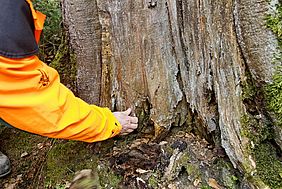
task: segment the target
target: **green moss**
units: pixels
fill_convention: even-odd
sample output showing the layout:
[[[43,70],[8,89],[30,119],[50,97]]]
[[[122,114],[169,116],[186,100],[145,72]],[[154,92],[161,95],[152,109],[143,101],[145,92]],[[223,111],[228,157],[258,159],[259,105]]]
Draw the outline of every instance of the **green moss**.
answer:
[[[279,71],[277,67],[277,70],[274,76],[273,77],[273,83],[269,84],[266,89],[267,93],[268,107],[274,113],[277,120],[277,122],[276,122],[278,126],[282,127],[282,76],[281,67]]]
[[[76,60],[76,56],[72,50],[69,46],[68,41],[65,36],[62,36],[61,40],[61,44],[59,46],[54,58],[50,64],[51,67],[55,68],[58,72],[60,76],[61,82],[66,85],[73,91],[75,92],[76,90],[76,77],[77,71]]]
[[[269,186],[273,189],[277,189],[282,187],[282,178],[280,175],[282,171],[282,164],[279,160],[276,154],[276,150],[271,144],[267,143],[273,136],[271,135],[272,131],[270,126],[265,125],[259,122],[252,116],[246,114],[241,118],[242,130],[242,135],[250,139],[254,146],[249,145],[247,149],[246,153],[252,155],[256,163],[256,167],[255,169],[249,165],[244,165],[246,176],[250,182],[255,184],[256,186],[260,186],[261,188],[265,188]],[[254,172],[257,175],[253,175]]]
[[[282,64],[281,66],[282,58],[282,6],[281,1],[280,3],[276,5],[276,12],[273,14],[267,16],[267,24],[268,28],[270,28],[276,36],[278,41],[279,47],[279,51],[275,58],[274,63],[275,65],[276,63],[276,71],[273,77],[273,82],[267,86],[266,87],[266,92],[268,103],[268,108],[274,113],[277,120],[277,125],[281,127],[282,127],[282,70],[281,72]]]
[[[268,126],[264,123],[258,120],[251,115],[250,115],[247,113],[241,117],[241,124],[242,126],[241,135],[246,137],[251,140],[254,144],[258,144],[272,137],[271,132],[271,127]]]
[[[202,187],[201,185],[201,189],[211,189],[213,188],[207,185],[203,185]]]
[[[37,149],[37,144],[43,142],[47,140],[47,138],[35,135],[32,135],[29,133],[18,130],[5,127],[4,127],[2,131],[0,136],[3,141],[1,144],[1,149],[4,148],[5,152],[11,157],[17,161],[19,161],[21,162],[19,163],[25,164],[22,166],[28,166],[30,162],[29,162],[20,161],[22,152],[23,153],[25,152],[30,153]],[[17,167],[18,169],[21,165]]]
[[[66,189],[67,188],[66,185],[57,185],[53,187],[56,189]],[[47,185],[46,187],[48,187]]]
[[[252,141],[252,146],[250,142],[246,150],[246,154],[250,154],[254,159],[256,163],[256,168],[252,167],[248,164],[245,164],[244,167],[246,173],[245,176],[250,182],[261,188],[266,188],[270,187],[273,189],[277,189],[282,187],[282,177],[279,176],[282,170],[282,164],[279,160],[276,154],[276,149],[269,143],[267,141],[271,140],[273,137],[271,133],[273,132],[270,126],[261,123],[252,116],[247,114],[241,118],[242,130],[242,135],[248,138]]]
[[[276,6],[276,12],[267,16],[267,25],[273,32],[277,37],[279,44],[280,47],[282,47],[282,4],[280,3],[279,2]]]
[[[245,100],[254,100],[252,99],[256,96],[257,90],[252,80],[250,80],[251,76],[250,72],[247,71],[246,73],[246,77],[247,77],[246,81],[243,82],[242,87],[242,99]]]
[[[186,168],[187,174],[193,178],[192,180],[194,180],[198,178],[200,178],[201,174],[200,171],[199,166],[191,163],[187,164],[186,162],[187,165],[185,166]]]
[[[278,160],[278,158],[276,154],[276,150],[273,148],[271,144],[267,143],[262,143],[264,144],[261,144],[255,148],[252,155],[254,156],[256,162],[257,170],[257,174],[260,178],[261,179],[273,189],[277,189],[282,188],[282,176],[281,178],[282,172],[282,162]]]
[[[122,177],[121,175],[117,175],[108,167],[111,167],[107,164],[102,163],[104,164],[102,165],[100,165],[98,170],[99,180],[100,178],[100,183],[103,189],[104,188],[118,188],[118,186],[121,182],[123,178]]]
[[[158,188],[158,183],[160,182],[158,178],[154,175],[153,174],[149,177],[148,182],[150,186],[151,187],[155,189],[156,188]]]
[[[220,180],[227,189],[234,189],[238,188],[239,178],[235,175],[237,174],[234,170],[232,163],[223,159],[217,159],[215,164],[214,165],[213,170],[219,173],[220,175],[221,180]]]
[[[45,166],[46,173],[45,182],[53,186],[57,184],[63,184],[67,181],[71,181],[73,178],[76,172],[85,169],[90,169],[95,170],[97,166],[97,158],[91,154],[87,148],[85,143],[72,141],[61,141],[59,140],[50,151],[48,154],[46,162],[46,168]]]
[[[248,138],[252,141],[252,147],[250,144],[247,154],[250,154],[254,159],[256,163],[256,169],[252,168],[248,169],[249,165],[245,165],[246,176],[249,181],[253,183],[260,188],[271,188],[275,189],[282,188],[282,164],[276,154],[276,149],[269,141],[273,138],[272,133],[274,132],[271,125],[267,123],[264,123],[250,114],[250,113],[245,114],[241,119],[242,129],[242,135]],[[275,6],[277,8],[275,13],[267,16],[267,25],[273,32],[277,37],[279,48],[278,53],[274,60],[274,65],[276,65],[276,71],[273,77],[273,81],[271,84],[267,84],[262,90],[264,90],[263,95],[267,102],[267,107],[275,116],[276,120],[273,120],[275,125],[279,125],[282,126],[282,79],[281,64],[282,56],[281,52],[282,48],[282,7],[281,2]],[[253,95],[253,91],[259,91],[254,88],[246,86],[245,90],[244,99],[250,99],[259,95]]]
[[[248,113],[241,118],[242,130],[242,135],[248,138],[253,142],[253,147],[250,146],[247,153],[252,155],[255,158],[257,175],[249,176],[249,180],[252,180],[252,182],[259,186],[265,186],[265,184],[269,185],[272,188],[282,188],[281,171],[282,165],[275,153],[276,149],[269,143],[267,143],[272,137],[273,129],[266,123],[262,123],[257,119],[253,116]],[[282,6],[280,2],[276,6],[276,12],[272,14],[267,16],[267,25],[273,32],[277,38],[279,47],[278,52],[275,56],[274,63],[276,66],[276,71],[273,77],[273,82],[267,85],[264,89],[264,95],[266,99],[267,103],[267,108],[272,112],[273,112],[276,118],[273,122],[277,125],[282,126],[282,74],[281,70],[282,50]],[[255,98],[257,96],[256,91],[258,91],[251,82],[247,81],[243,88],[243,100]],[[250,174],[253,169],[247,169],[247,174]],[[247,164],[244,168],[248,168]]]
[[[176,178],[183,168],[184,167],[186,171],[189,176],[190,179],[194,181],[196,179],[202,178],[201,177],[201,172],[198,164],[194,164],[189,161],[190,158],[189,157],[188,153],[185,153],[174,163],[171,175],[171,178],[167,178],[173,180],[175,176]]]
[[[122,180],[122,178],[120,175],[116,175],[110,168],[107,162],[102,161],[99,159],[103,159],[99,155],[95,154],[88,148],[88,144],[82,142],[70,141],[65,141],[59,140],[52,146],[54,146],[49,152],[47,156],[46,164],[45,169],[45,181],[47,188],[52,188],[57,185],[63,186],[66,182],[70,182],[74,177],[76,172],[86,169],[91,169],[94,175],[95,180],[91,180],[87,179],[81,181],[78,185],[84,186],[91,186],[95,185],[96,186],[101,185],[102,188],[116,188]],[[109,142],[104,143],[106,144],[101,143],[101,149],[104,150],[100,153],[105,153],[104,149],[107,145],[111,146],[112,144]]]
[[[265,97],[265,93],[262,88],[257,88],[255,82],[252,78],[251,74],[247,69],[246,74],[246,78],[247,79],[242,82],[242,100],[247,108],[247,112],[242,116],[240,122],[242,127],[241,134],[243,136],[249,139],[255,144],[257,144],[269,138],[272,138],[272,128],[269,123],[264,120],[262,120],[259,116],[261,114],[260,110],[257,108],[265,105],[261,102],[263,101]],[[253,116],[257,114],[258,117]]]

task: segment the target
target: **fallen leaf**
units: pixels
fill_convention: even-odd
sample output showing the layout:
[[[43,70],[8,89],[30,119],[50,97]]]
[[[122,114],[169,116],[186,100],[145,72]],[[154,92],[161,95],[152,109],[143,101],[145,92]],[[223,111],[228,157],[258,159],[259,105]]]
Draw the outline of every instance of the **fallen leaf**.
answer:
[[[166,141],[162,141],[158,144],[161,146],[169,143]]]
[[[170,189],[177,189],[177,187],[173,184],[169,184],[168,187]]]
[[[221,189],[222,188],[217,182],[215,179],[210,178],[208,181],[208,185],[213,188],[216,189]]]
[[[137,171],[136,172],[141,174],[148,173],[150,171],[148,170],[144,170],[139,168],[135,170]]]
[[[138,177],[136,179],[139,183],[139,181],[143,183],[146,183],[142,178]]]
[[[38,143],[37,145],[38,149],[41,149],[45,146],[41,143]]]
[[[25,152],[21,154],[21,158],[23,158],[29,155],[27,154],[29,153]]]
[[[195,179],[195,181],[193,183],[194,186],[198,186],[201,181],[200,179]]]
[[[256,164],[251,155],[249,155],[249,159],[253,168],[256,168]]]

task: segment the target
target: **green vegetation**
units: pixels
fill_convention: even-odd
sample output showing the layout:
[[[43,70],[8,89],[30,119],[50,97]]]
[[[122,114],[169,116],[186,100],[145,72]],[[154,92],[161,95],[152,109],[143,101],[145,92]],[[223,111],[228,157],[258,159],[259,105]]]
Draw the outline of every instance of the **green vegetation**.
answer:
[[[257,119],[252,113],[248,113],[241,118],[242,129],[243,127],[242,135],[250,139],[251,142],[248,153],[254,158],[256,165],[256,169],[250,169],[246,170],[249,180],[264,188],[266,183],[270,188],[275,189],[282,188],[282,163],[276,153],[277,149],[270,142],[273,138],[273,129],[270,123]],[[251,104],[256,103],[256,99],[261,92],[266,99],[267,103],[267,107],[275,116],[274,124],[282,127],[282,74],[281,70],[282,50],[282,5],[280,2],[276,7],[276,13],[267,16],[267,25],[273,32],[276,36],[279,44],[278,54],[275,55],[274,65],[276,66],[276,71],[273,77],[273,81],[271,84],[267,84],[265,88],[259,89],[256,88],[253,82],[247,82],[243,87],[243,100],[246,100],[248,108],[253,108]],[[254,101],[248,104],[248,100]],[[246,169],[249,166],[245,166]]]
[[[282,47],[282,4],[280,3],[276,5],[276,10],[275,14],[268,15],[267,18],[267,25],[273,32],[277,37],[279,44],[280,47]]]
[[[228,162],[222,159],[218,159],[217,164],[216,162],[215,167],[214,169],[218,172],[219,172],[222,178],[222,182],[227,189],[233,189],[238,188],[239,178],[234,174],[236,174],[231,163],[232,162]]]
[[[252,77],[250,72],[248,71],[246,71],[246,73],[247,79],[243,82],[242,87],[243,88],[242,95],[242,100],[252,100],[256,97],[257,93],[257,91],[256,87],[254,83],[250,78]]]
[[[44,28],[39,47],[40,49],[39,56],[42,61],[54,68],[58,71],[60,75],[61,81],[64,84],[74,92],[75,92],[76,88],[76,57],[72,50],[69,46],[69,43],[62,24],[62,16],[60,4],[60,0],[50,0],[46,1],[34,0],[33,3],[35,8],[43,13],[47,16],[44,26]]]
[[[273,77],[273,83],[269,84],[266,89],[267,93],[268,104],[268,108],[275,114],[277,121],[277,125],[281,127],[282,127],[282,72],[282,68],[281,66],[277,66],[277,69],[275,74]]]
[[[110,169],[110,165],[106,164],[108,163],[103,162],[103,164],[100,164],[98,170],[98,172],[100,183],[103,189],[104,188],[118,188],[118,186],[121,182],[123,178],[122,177],[121,175],[118,175],[113,172],[114,171]]]
[[[78,183],[80,185],[100,186],[100,184],[102,188],[116,188],[123,178],[119,175],[117,175],[109,168],[110,166],[105,162],[101,161],[102,158],[98,155],[93,153],[86,143],[73,141],[66,141],[58,140],[54,145],[54,146],[48,153],[46,161],[45,172],[45,188],[52,188],[55,186],[64,186],[68,182],[72,181],[74,177],[76,172],[86,169],[91,169],[94,173],[92,177],[88,179],[85,179]],[[102,150],[106,149],[108,145],[111,146],[111,143],[101,143]]]
[[[59,0],[47,0],[49,1],[34,0],[33,3],[35,8],[45,14],[46,14],[47,17],[44,25],[44,29],[43,33],[41,37],[40,48],[40,52],[39,56],[41,60],[48,64],[51,63],[51,62],[57,53],[59,49],[59,47],[61,43],[61,39],[63,35],[62,22],[62,17]]]
[[[254,159],[256,163],[256,167],[255,169],[249,165],[244,165],[246,176],[250,181],[263,188],[267,186],[264,184],[266,184],[273,189],[277,189],[282,187],[282,179],[281,175],[282,169],[282,164],[276,154],[276,149],[271,145],[269,141],[273,140],[273,129],[269,121],[263,121],[255,116],[248,112],[241,117],[242,132],[241,134],[246,137],[250,140],[249,146],[247,150],[247,154],[250,154]],[[254,85],[246,88],[251,90],[246,90],[245,95],[246,99],[251,99],[254,101],[251,103],[255,103],[256,97],[260,91]],[[247,104],[247,108],[253,108],[251,104]]]
[[[250,139],[254,144],[258,144],[268,139],[272,138],[272,133],[271,135],[272,130],[271,130],[270,126],[269,126],[255,118],[251,115],[250,114],[246,114],[241,117],[241,121],[242,129],[241,134],[246,137]]]
[[[8,153],[10,157],[11,156],[16,159],[20,159],[22,153],[27,152],[29,153],[36,149],[35,145],[34,144],[42,142],[44,139],[43,137],[31,135],[30,133],[25,132],[17,130],[13,130],[12,133],[12,134],[16,133],[16,134],[13,139],[14,142],[13,143],[9,142],[6,142],[10,140],[11,131],[12,129],[3,127],[5,128],[1,129],[3,130],[1,134],[2,139],[4,139],[2,144],[7,150],[7,155]],[[20,162],[27,165],[28,165],[29,162]]]
[[[273,146],[268,143],[263,143],[265,144],[262,144],[256,148],[254,150],[252,155],[255,157],[257,168],[257,175],[267,184],[273,189],[277,189],[282,188],[282,162],[278,160],[277,156],[276,151],[273,147]]]
[[[276,5],[276,12],[273,14],[267,16],[267,24],[268,28],[270,28],[276,36],[278,41],[279,47],[279,54],[276,55],[274,62],[275,65],[276,63],[276,72],[273,77],[273,83],[269,84],[266,88],[268,103],[268,108],[275,114],[277,121],[277,126],[278,124],[281,128],[282,126],[282,70],[281,72],[282,64],[281,66],[282,58],[282,6],[281,1],[280,3]]]
[[[159,177],[157,176],[161,174],[159,172],[155,172],[157,173],[154,173],[149,177],[148,182],[150,187],[156,189],[154,188],[158,188],[159,187],[158,183],[161,182],[159,180],[161,179],[157,178]]]
[[[276,121],[275,119],[275,124],[282,127],[282,68],[282,64],[281,66],[282,60],[282,4],[280,1],[276,6],[276,12],[273,14],[267,16],[267,25],[277,37],[279,47],[278,54],[275,56],[274,63],[276,66],[276,71],[273,77],[273,82],[266,87],[266,94],[268,103],[268,107],[275,115]],[[274,189],[278,188],[282,188],[282,162],[278,158],[275,150],[271,144],[267,143],[260,144],[254,151],[253,154],[257,163],[257,174],[263,181]]]
[[[76,75],[77,71],[76,66],[76,56],[71,49],[68,44],[68,41],[64,38],[66,38],[65,35],[63,35],[61,40],[61,44],[59,45],[57,53],[56,53],[54,58],[50,64],[50,66],[56,69],[60,75],[61,81],[64,84],[70,89],[74,92],[75,92],[76,88]]]
[[[63,185],[66,181],[70,181],[73,179],[76,172],[85,169],[96,169],[97,165],[97,159],[92,159],[95,158],[90,155],[91,154],[86,147],[86,144],[81,142],[67,141],[62,141],[58,140],[54,145],[54,146],[48,153],[46,161],[46,172],[45,181],[48,185],[52,186],[57,185]]]
[[[201,185],[201,189],[211,189],[213,188],[207,185],[203,185],[202,187]]]

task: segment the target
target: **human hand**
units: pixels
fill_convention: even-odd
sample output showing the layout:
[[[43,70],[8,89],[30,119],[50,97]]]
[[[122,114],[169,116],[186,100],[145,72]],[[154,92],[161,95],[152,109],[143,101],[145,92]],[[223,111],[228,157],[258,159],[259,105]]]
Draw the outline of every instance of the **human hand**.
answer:
[[[121,112],[113,112],[114,115],[121,125],[122,127],[122,131],[121,129],[120,135],[126,135],[134,131],[138,126],[138,118],[134,116],[129,116],[132,110],[130,108],[125,111]]]

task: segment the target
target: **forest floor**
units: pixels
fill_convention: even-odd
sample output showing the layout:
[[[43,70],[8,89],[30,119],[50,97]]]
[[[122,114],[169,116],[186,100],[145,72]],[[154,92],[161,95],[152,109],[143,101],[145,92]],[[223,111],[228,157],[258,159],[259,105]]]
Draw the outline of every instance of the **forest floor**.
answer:
[[[200,139],[192,134],[186,133],[177,128],[168,136],[160,142],[157,143],[152,140],[153,136],[140,133],[136,133],[125,137],[118,137],[102,142],[90,144],[79,142],[54,139],[33,135],[16,129],[4,128],[0,132],[1,151],[9,156],[12,166],[12,170],[11,174],[4,178],[0,179],[0,188],[11,189],[17,188],[34,189],[46,188],[47,189],[63,189],[71,187],[72,189],[103,188],[176,188],[206,189],[213,188],[217,189],[230,188],[242,188],[239,185],[240,175],[233,169],[231,164],[226,160],[224,152],[215,148],[204,140]],[[72,181],[76,177],[76,181]]]

